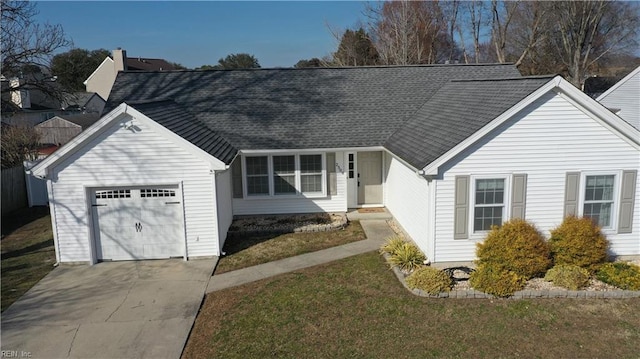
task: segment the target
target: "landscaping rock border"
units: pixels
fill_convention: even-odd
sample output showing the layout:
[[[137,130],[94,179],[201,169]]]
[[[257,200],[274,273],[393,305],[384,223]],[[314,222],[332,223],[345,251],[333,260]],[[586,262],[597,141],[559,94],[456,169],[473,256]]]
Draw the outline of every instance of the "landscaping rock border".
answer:
[[[506,298],[501,298],[482,292],[473,289],[465,290],[453,290],[449,292],[443,292],[433,295],[418,289],[412,289],[406,283],[404,273],[397,267],[393,265],[392,269],[397,278],[408,291],[417,296],[432,298],[470,298],[493,299],[508,299],[559,298],[609,299],[632,298],[640,297],[640,291],[621,290],[599,291],[573,290],[522,290],[514,293],[514,295]],[[384,256],[386,261],[389,256],[385,252]]]
[[[346,213],[330,213],[331,223],[322,224],[310,223],[305,218],[314,216],[309,214],[287,215],[251,216],[246,218],[274,218],[273,222],[262,225],[253,226],[249,229],[231,230],[228,231],[228,237],[231,238],[247,235],[277,235],[289,233],[318,232],[324,232],[344,229],[348,223]],[[286,222],[281,220],[286,218]]]

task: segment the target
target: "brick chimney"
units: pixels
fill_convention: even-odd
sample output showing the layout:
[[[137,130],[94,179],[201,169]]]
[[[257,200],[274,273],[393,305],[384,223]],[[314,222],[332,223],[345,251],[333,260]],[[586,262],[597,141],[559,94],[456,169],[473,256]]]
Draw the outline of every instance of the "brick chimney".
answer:
[[[126,71],[127,69],[126,60],[127,58],[126,54],[126,50],[120,49],[122,48],[118,48],[112,51],[112,55],[116,72],[121,71]]]

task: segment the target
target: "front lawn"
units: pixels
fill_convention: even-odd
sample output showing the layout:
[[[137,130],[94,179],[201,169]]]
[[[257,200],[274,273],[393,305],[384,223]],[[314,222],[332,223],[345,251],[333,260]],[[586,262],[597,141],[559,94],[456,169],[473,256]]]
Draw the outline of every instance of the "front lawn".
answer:
[[[257,358],[266,357],[289,358],[423,358],[427,357],[470,358],[523,357],[527,358],[580,357],[636,358],[640,350],[640,298],[612,300],[560,299],[525,300],[437,299],[416,297],[402,287],[379,254],[373,252],[209,294],[206,298],[183,354],[183,358]]]
[[[247,267],[320,250],[365,239],[364,231],[358,221],[352,221],[342,230],[322,232],[316,232],[290,233],[278,235],[248,235],[241,237],[231,238],[226,241],[223,250],[227,254],[219,260],[215,273],[218,274]]]
[[[55,254],[53,244],[53,237],[48,207],[35,207],[28,209],[21,210],[2,219],[1,262],[1,310],[3,311],[19,298],[41,279],[52,270],[55,262]]]

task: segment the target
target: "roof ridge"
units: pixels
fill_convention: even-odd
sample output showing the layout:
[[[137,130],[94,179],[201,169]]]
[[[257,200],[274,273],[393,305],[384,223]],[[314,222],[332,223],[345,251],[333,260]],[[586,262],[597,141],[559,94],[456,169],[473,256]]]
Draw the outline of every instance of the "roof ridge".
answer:
[[[474,82],[507,81],[516,81],[520,80],[541,79],[552,79],[559,75],[531,75],[529,76],[516,77],[502,78],[495,78],[473,79],[453,79],[448,82]]]
[[[382,69],[405,68],[426,68],[431,67],[435,68],[458,67],[468,67],[513,66],[513,63],[483,63],[481,64],[421,64],[399,65],[381,65],[359,66],[346,66],[338,67],[334,66],[326,67],[306,67],[302,68],[290,67],[279,67],[257,68],[227,69],[193,69],[165,70],[161,71],[157,70],[125,71],[122,72],[145,73],[152,73],[161,72],[165,73],[178,72],[224,72],[245,71],[249,72],[260,71],[300,71],[309,70],[313,71],[326,70],[353,70],[379,68]]]

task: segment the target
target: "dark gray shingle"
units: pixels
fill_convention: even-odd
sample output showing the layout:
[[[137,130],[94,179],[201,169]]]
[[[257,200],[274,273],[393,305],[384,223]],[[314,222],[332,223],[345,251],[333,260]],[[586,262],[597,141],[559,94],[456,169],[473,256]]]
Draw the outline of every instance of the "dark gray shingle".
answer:
[[[387,140],[385,144],[386,148],[416,168],[423,168],[496,118],[552,79],[552,77],[531,77],[496,80],[488,80],[452,81],[446,84],[438,91]]]
[[[486,65],[442,65],[375,67],[298,69],[270,69],[218,71],[130,72],[119,72],[104,112],[124,102],[153,100],[170,98],[187,110],[205,126],[200,139],[195,128],[190,133],[190,141],[204,144],[211,131],[225,139],[236,149],[292,149],[382,146],[396,130],[447,82],[453,79],[508,78],[521,76],[513,65]],[[164,111],[158,110],[151,118],[162,115]]]

